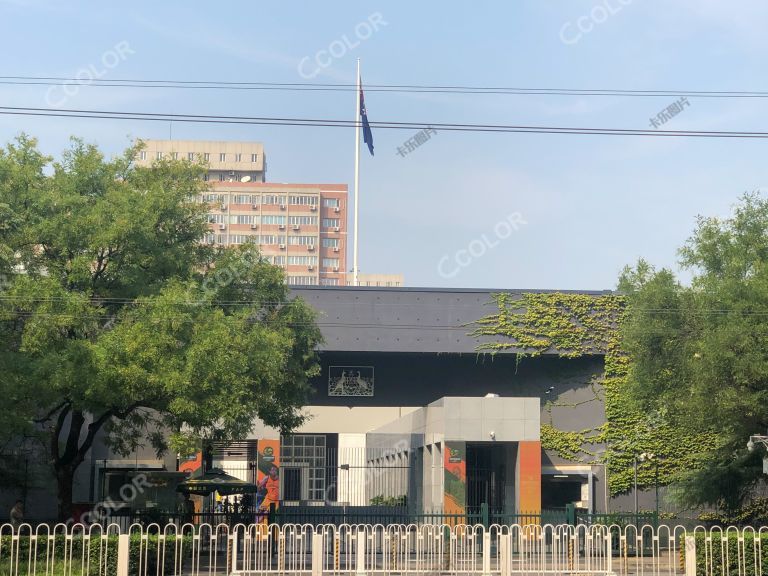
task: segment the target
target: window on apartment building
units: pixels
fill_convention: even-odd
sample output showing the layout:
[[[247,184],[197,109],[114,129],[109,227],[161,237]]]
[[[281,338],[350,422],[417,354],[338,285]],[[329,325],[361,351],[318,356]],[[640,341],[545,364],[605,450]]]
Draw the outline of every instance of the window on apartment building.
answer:
[[[255,154],[251,154],[251,161],[252,163],[256,163],[257,161],[257,157],[258,155],[254,153]]]
[[[226,215],[224,214],[208,214],[207,216],[207,220],[209,223],[213,223],[217,224],[226,223]]]
[[[158,160],[162,160],[164,155],[164,153],[160,151],[159,150],[156,154],[156,159]]]
[[[326,218],[322,219],[322,227],[327,229],[330,228],[334,228],[339,227],[339,225],[340,219],[336,218]]]
[[[211,233],[209,233],[204,235],[204,242],[208,244],[214,244],[216,239],[216,235]]]
[[[338,286],[339,284],[339,279],[337,278],[321,278],[320,280],[320,284],[326,286]]]
[[[178,160],[178,152],[172,152],[171,155],[172,159],[174,160]]]
[[[314,285],[316,281],[313,276],[293,276],[289,275],[287,278],[287,285]]]
[[[242,160],[242,155],[241,153],[237,153],[236,155],[235,153],[235,161],[237,162],[241,162]]]
[[[140,160],[146,160],[147,156],[146,151],[143,151],[143,149],[140,153]]]
[[[201,195],[201,201],[209,203],[222,203],[224,200],[224,196],[219,194],[209,193]]]
[[[278,266],[285,266],[286,264],[286,256],[280,255],[276,255],[278,256],[266,256],[267,261],[272,264]]]
[[[337,258],[323,258],[322,260],[322,264],[323,268],[338,268],[339,266],[339,259]]]
[[[218,174],[219,180],[220,182],[224,182],[226,178],[225,175],[226,174],[220,173]]]
[[[230,234],[230,244],[238,244],[255,243],[257,239],[253,236],[240,234]]]
[[[226,153],[220,153],[219,156],[219,161],[221,162],[225,162],[226,160]]]
[[[223,234],[217,234],[216,237],[216,243],[219,244],[226,244],[226,236]]]
[[[297,195],[292,195],[288,197],[288,203],[291,205],[317,205],[317,196]]]
[[[339,199],[335,198],[324,198],[323,201],[323,205],[324,207],[328,207],[335,208],[340,206],[340,204]]]
[[[287,261],[288,265],[317,266],[317,256],[288,256]]]
[[[251,204],[252,200],[251,195],[234,195],[232,201],[233,204]]]
[[[339,239],[337,238],[323,238],[322,241],[322,246],[326,248],[338,248],[339,246]]]
[[[290,216],[288,219],[288,225],[298,225],[317,226],[318,218],[315,216]]]
[[[188,152],[187,157],[189,161],[194,161],[195,157],[195,156],[194,152]]]
[[[277,235],[260,235],[260,243],[264,245],[271,245],[286,244],[286,237]]]
[[[261,221],[262,224],[277,225],[285,225],[286,221],[286,217],[279,215],[263,215]]]
[[[284,195],[265,194],[263,197],[262,204],[269,205],[286,205],[286,196]]]
[[[205,162],[209,162],[210,158],[210,154],[208,153],[204,153],[203,156]]]
[[[250,215],[230,215],[230,224],[252,224],[258,221],[257,220],[258,216]]]
[[[204,174],[203,179],[204,181],[208,182],[210,178],[209,174],[205,173],[207,174]]]
[[[315,236],[289,236],[289,245],[298,245],[307,246],[311,245],[314,246],[316,238]]]

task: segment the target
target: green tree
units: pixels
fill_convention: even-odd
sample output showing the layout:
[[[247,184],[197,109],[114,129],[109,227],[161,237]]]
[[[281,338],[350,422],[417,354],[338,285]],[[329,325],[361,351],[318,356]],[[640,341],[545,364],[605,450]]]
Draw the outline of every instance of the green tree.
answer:
[[[136,167],[132,161],[139,147],[131,148],[118,158],[108,160],[94,147],[76,140],[58,163],[38,153],[35,141],[23,136],[0,153],[0,243],[0,266],[6,258],[6,269],[15,271],[2,295],[0,336],[3,340],[3,391],[10,393],[14,421],[0,420],[6,438],[26,428],[43,435],[57,480],[60,518],[70,517],[74,473],[98,437],[122,454],[147,441],[161,454],[170,439],[180,435],[222,440],[243,437],[256,417],[283,431],[302,423],[302,407],[309,391],[308,379],[319,370],[314,350],[321,338],[312,309],[299,299],[290,299],[282,271],[263,260],[253,244],[234,250],[216,251],[201,242],[206,231],[206,206],[196,200],[205,189],[202,166],[184,161],[159,161],[151,168]]]
[[[622,329],[623,346],[632,358],[628,392],[642,409],[657,411],[679,429],[714,436],[717,440],[713,449],[703,450],[698,444],[687,447],[692,452],[702,451],[700,465],[684,474],[678,485],[679,498],[686,504],[718,504],[731,512],[740,506],[760,476],[760,456],[747,454],[745,446],[750,435],[768,430],[768,201],[756,194],[746,194],[727,219],[701,217],[692,236],[680,251],[680,266],[692,274],[690,285],[683,285],[670,270],[655,270],[642,260],[634,269],[625,269],[618,286],[629,296],[627,320]]]

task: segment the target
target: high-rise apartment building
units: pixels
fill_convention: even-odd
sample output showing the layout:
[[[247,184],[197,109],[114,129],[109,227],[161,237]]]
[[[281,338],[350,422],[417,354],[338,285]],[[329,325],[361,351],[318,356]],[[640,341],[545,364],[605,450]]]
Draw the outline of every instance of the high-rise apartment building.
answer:
[[[136,161],[139,165],[148,166],[158,159],[166,158],[195,160],[199,158],[210,166],[206,177],[210,190],[199,199],[209,205],[209,231],[204,241],[217,246],[234,246],[250,242],[258,244],[264,257],[285,270],[287,283],[292,285],[346,286],[347,218],[348,186],[341,184],[286,184],[265,182],[266,163],[262,144],[243,142],[144,140],[145,146]]]
[[[357,285],[363,287],[400,287],[404,286],[404,276],[400,274],[359,273]],[[348,273],[346,278],[347,286],[354,286],[354,273]]]
[[[344,286],[346,277],[347,221],[347,186],[339,184],[281,184],[273,183],[213,182],[210,191],[203,199],[211,208],[208,216],[210,230],[205,241],[215,245],[230,246],[251,242],[258,243],[262,253],[271,263],[283,267],[289,285],[313,285]]]
[[[149,166],[153,162],[164,158],[185,159],[192,161],[201,160],[209,166],[205,179],[214,182],[264,182],[266,178],[266,163],[263,144],[255,142],[209,141],[163,140],[143,140],[145,146],[137,159],[138,165]]]

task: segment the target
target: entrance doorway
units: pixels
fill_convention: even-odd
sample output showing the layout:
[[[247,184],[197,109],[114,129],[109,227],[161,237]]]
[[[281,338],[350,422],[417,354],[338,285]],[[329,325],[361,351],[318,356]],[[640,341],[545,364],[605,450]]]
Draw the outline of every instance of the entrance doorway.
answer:
[[[282,500],[287,501],[298,501],[302,500],[303,493],[302,488],[302,468],[287,466],[282,468],[282,479],[283,483],[282,496]]]
[[[503,512],[505,507],[506,465],[505,460],[506,446],[501,444],[479,443],[468,443],[466,454],[467,492],[467,502],[468,510],[477,511],[483,503],[488,505],[490,511],[496,513]]]
[[[580,476],[556,475],[542,475],[542,508],[547,509],[556,509],[563,508],[569,504],[581,505],[583,480]]]

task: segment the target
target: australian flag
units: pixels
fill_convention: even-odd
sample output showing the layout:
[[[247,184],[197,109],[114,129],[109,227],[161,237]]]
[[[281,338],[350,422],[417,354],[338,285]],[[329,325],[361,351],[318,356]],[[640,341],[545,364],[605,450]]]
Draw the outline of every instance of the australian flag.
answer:
[[[363,130],[363,139],[368,148],[371,155],[374,156],[374,146],[371,128],[368,120],[363,91],[361,86],[360,91],[360,112]]]

